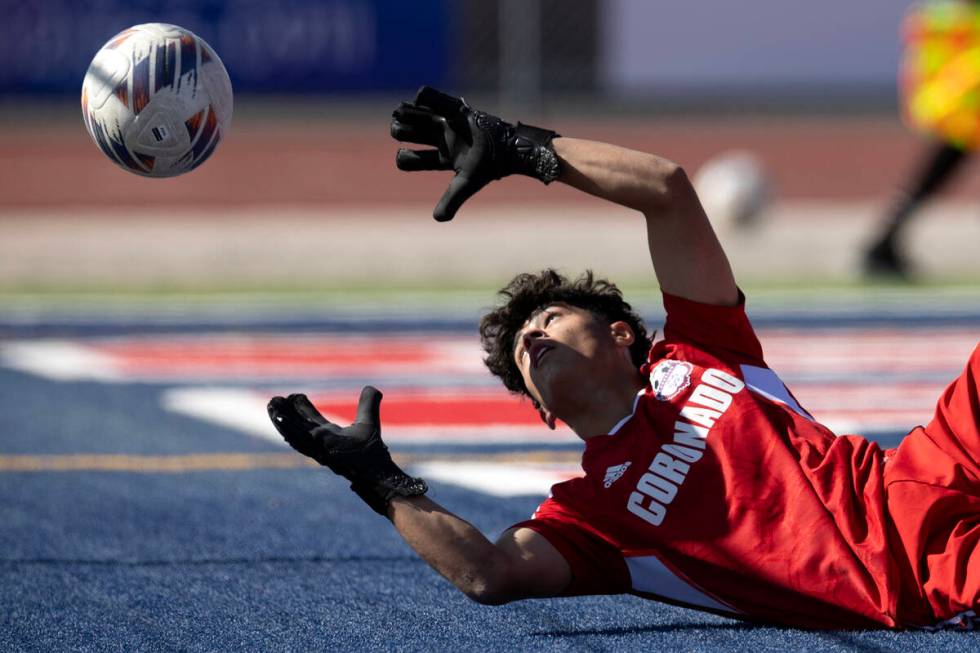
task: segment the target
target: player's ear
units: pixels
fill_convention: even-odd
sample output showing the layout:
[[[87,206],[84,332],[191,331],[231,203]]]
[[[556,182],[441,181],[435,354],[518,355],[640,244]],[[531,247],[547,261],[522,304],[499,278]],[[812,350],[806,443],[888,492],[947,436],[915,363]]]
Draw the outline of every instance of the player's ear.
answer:
[[[617,321],[610,324],[610,333],[616,343],[627,347],[633,344],[636,338],[635,334],[629,324],[624,321]]]

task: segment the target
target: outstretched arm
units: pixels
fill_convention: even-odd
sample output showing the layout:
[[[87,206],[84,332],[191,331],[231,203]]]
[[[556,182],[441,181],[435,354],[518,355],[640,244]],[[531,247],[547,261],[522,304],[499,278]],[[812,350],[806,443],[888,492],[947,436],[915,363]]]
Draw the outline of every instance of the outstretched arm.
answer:
[[[429,564],[468,596],[481,603],[498,604],[522,598],[552,596],[561,593],[571,580],[570,568],[560,553],[542,536],[528,528],[510,529],[493,544],[471,525],[424,496],[428,488],[423,480],[408,476],[392,460],[381,438],[380,407],[382,394],[370,385],[362,390],[355,423],[343,428],[323,417],[304,394],[295,394],[288,397],[273,397],[268,406],[269,415],[277,430],[293,448],[351,481],[351,488],[376,512],[389,518],[406,542]]]
[[[646,217],[651,258],[663,291],[704,303],[735,304],[739,295],[727,258],[682,168],[661,157],[603,143],[559,137],[555,132],[518,123],[513,125],[495,116],[471,108],[463,100],[423,86],[413,102],[400,105],[393,114],[391,133],[395,139],[430,146],[423,150],[399,149],[395,161],[402,170],[443,170],[455,172],[447,190],[437,204],[433,215],[439,221],[451,220],[463,203],[490,182],[512,174],[527,175],[548,183],[557,179],[585,192],[642,212]]]
[[[556,596],[562,592],[571,580],[571,571],[563,556],[541,535],[528,528],[509,529],[494,544],[469,523],[425,497],[396,498],[390,504],[389,517],[404,540],[433,568],[469,597],[477,602],[496,605],[523,598]]]
[[[604,143],[571,138],[555,138],[552,143],[560,162],[560,181],[589,194],[641,212],[646,218],[649,250],[654,268],[661,287],[666,292],[704,303],[734,305],[738,300],[738,291],[728,260],[684,170],[675,163],[658,156]]]

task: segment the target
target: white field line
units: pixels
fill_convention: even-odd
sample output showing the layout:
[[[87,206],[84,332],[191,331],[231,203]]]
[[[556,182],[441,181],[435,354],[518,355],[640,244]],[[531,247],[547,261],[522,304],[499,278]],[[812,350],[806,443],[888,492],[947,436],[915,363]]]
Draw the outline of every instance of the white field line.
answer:
[[[411,473],[416,474],[430,481],[446,483],[500,497],[508,497],[534,495],[546,497],[552,485],[584,474],[580,467],[572,464],[560,463],[554,465],[510,463],[470,462],[453,461],[449,462],[438,461],[410,465]]]
[[[161,403],[168,410],[240,431],[249,435],[282,443],[282,439],[270,422],[266,408],[268,397],[251,390],[212,387],[208,388],[178,388],[165,391]],[[577,441],[573,433],[565,427],[550,432],[542,424],[541,428],[492,423],[427,426],[383,426],[384,440],[391,443],[470,445],[495,444],[565,444]],[[326,419],[345,424],[344,418],[327,414]]]
[[[120,382],[126,380],[126,375],[121,372],[116,358],[79,343],[65,340],[49,340],[45,341],[16,341],[0,345],[0,365],[57,381],[94,380],[109,382]]]

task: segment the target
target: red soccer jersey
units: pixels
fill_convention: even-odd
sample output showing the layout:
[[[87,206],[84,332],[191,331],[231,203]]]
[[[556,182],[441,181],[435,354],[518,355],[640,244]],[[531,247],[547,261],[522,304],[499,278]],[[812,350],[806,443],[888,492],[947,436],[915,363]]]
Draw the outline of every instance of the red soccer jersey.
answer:
[[[582,465],[586,476],[555,485],[533,520],[518,524],[543,534],[568,560],[574,577],[566,594],[630,593],[738,617],[808,627],[860,627],[915,625],[929,620],[906,594],[900,603],[900,589],[912,583],[887,515],[883,478],[884,454],[877,445],[859,436],[836,436],[806,412],[766,363],[742,304],[731,308],[706,305],[665,294],[664,339],[653,346],[643,371],[650,381],[637,398],[633,413],[606,435],[587,439]]]

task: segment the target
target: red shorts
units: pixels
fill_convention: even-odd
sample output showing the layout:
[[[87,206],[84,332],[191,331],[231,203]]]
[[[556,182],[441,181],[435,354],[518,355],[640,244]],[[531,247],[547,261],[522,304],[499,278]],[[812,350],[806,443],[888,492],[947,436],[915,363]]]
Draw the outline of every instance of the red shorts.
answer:
[[[903,440],[898,448],[888,452],[884,475],[887,507],[896,529],[895,534],[907,555],[907,576],[914,579],[914,585],[901,603],[928,605],[937,622],[955,618],[971,611],[980,614],[980,390],[980,344],[971,356],[965,370],[940,396],[933,419],[924,427],[917,427]],[[910,613],[922,615],[922,611],[913,609]]]

